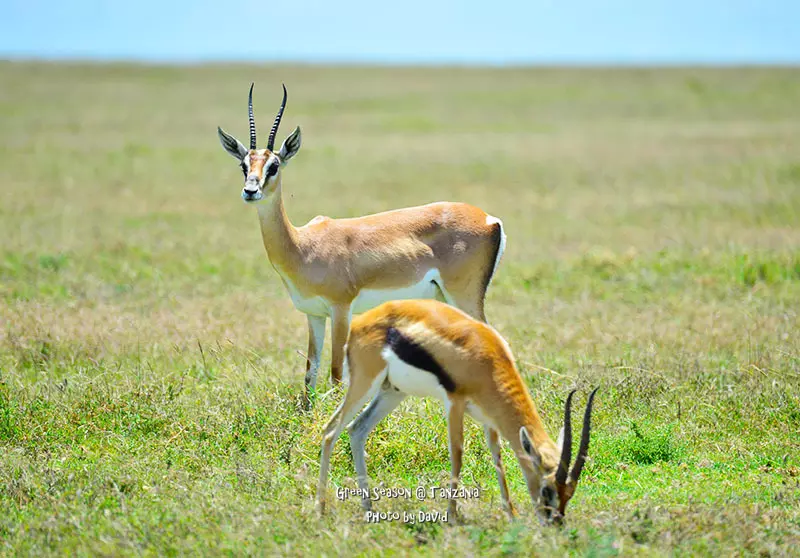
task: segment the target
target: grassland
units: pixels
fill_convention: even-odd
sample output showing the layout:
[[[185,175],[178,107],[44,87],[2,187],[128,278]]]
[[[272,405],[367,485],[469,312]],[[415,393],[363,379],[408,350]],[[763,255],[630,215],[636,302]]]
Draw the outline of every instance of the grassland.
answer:
[[[800,97],[798,69],[453,69],[275,67],[160,68],[6,63],[0,66],[0,554],[196,555],[446,554],[451,555],[790,555],[800,544]],[[240,171],[217,143],[216,125],[245,138],[247,83],[256,81],[256,117],[265,138],[285,81],[291,95],[279,140],[298,123],[304,127],[304,148],[283,173],[287,210],[296,224],[321,213],[341,217],[444,199],[468,201],[505,220],[509,248],[487,298],[488,319],[508,338],[545,422],[555,436],[566,391],[599,385],[590,462],[562,530],[539,528],[510,453],[505,458],[520,519],[509,523],[502,514],[491,461],[477,424],[468,425],[463,483],[482,490],[480,500],[462,502],[463,524],[365,524],[356,501],[336,502],[322,521],[312,514],[321,427],[341,397],[324,378],[320,400],[310,414],[299,412],[306,327],[265,258],[254,211],[240,201]],[[367,445],[371,478],[392,488],[443,484],[448,475],[445,426],[439,403],[413,400],[377,428]],[[338,444],[331,479],[338,486],[354,486],[348,443]],[[444,501],[378,501],[381,511],[445,510]]]

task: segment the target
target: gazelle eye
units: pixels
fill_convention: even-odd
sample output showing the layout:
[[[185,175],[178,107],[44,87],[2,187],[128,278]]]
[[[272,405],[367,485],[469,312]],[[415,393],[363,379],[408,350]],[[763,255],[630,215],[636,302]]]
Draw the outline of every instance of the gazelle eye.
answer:
[[[246,178],[247,175],[247,167],[245,163],[241,163],[240,167]]]
[[[279,165],[278,163],[273,163],[268,167],[267,172],[267,176],[273,176],[278,173]]]

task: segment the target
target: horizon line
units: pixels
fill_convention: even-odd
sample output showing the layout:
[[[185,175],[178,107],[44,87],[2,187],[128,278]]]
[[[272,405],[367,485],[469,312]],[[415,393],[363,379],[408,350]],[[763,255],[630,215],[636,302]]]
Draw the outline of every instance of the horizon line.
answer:
[[[800,67],[800,60],[677,60],[612,60],[569,59],[561,60],[512,60],[505,62],[448,60],[375,60],[363,58],[343,58],[339,59],[277,58],[266,59],[211,57],[173,57],[155,58],[128,56],[119,57],[11,55],[0,53],[0,63],[59,64],[108,66],[117,65],[165,67],[209,67],[229,65],[236,66],[286,66],[376,68],[451,68],[502,69],[530,68],[553,69],[558,68],[581,69],[630,69],[661,68],[665,69],[696,68],[719,68],[724,69],[747,68],[758,68],[795,69]]]

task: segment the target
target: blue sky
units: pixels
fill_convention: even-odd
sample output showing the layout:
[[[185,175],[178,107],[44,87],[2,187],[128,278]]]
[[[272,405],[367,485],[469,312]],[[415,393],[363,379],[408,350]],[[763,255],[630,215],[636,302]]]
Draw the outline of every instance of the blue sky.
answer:
[[[109,0],[63,0],[55,3],[36,0],[4,0],[0,16],[0,58],[67,58],[169,62],[240,61],[499,64],[685,64],[800,63],[800,0],[713,0],[629,1],[615,0],[441,1],[405,0],[391,3],[379,0],[270,2],[264,1]]]

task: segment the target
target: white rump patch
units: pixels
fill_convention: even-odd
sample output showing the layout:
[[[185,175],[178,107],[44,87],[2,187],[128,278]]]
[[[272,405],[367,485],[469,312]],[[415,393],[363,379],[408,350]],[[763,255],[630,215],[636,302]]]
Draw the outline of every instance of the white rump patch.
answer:
[[[501,234],[500,243],[491,276],[490,281],[494,276],[499,265],[500,261],[505,249],[507,237],[504,231],[503,223],[500,219],[490,215],[487,215],[486,220],[487,225],[499,224]]]
[[[444,401],[446,405],[450,402],[446,391],[435,375],[427,371],[411,366],[400,359],[388,345],[381,353],[387,364],[389,382],[403,393],[420,397],[434,397]]]

